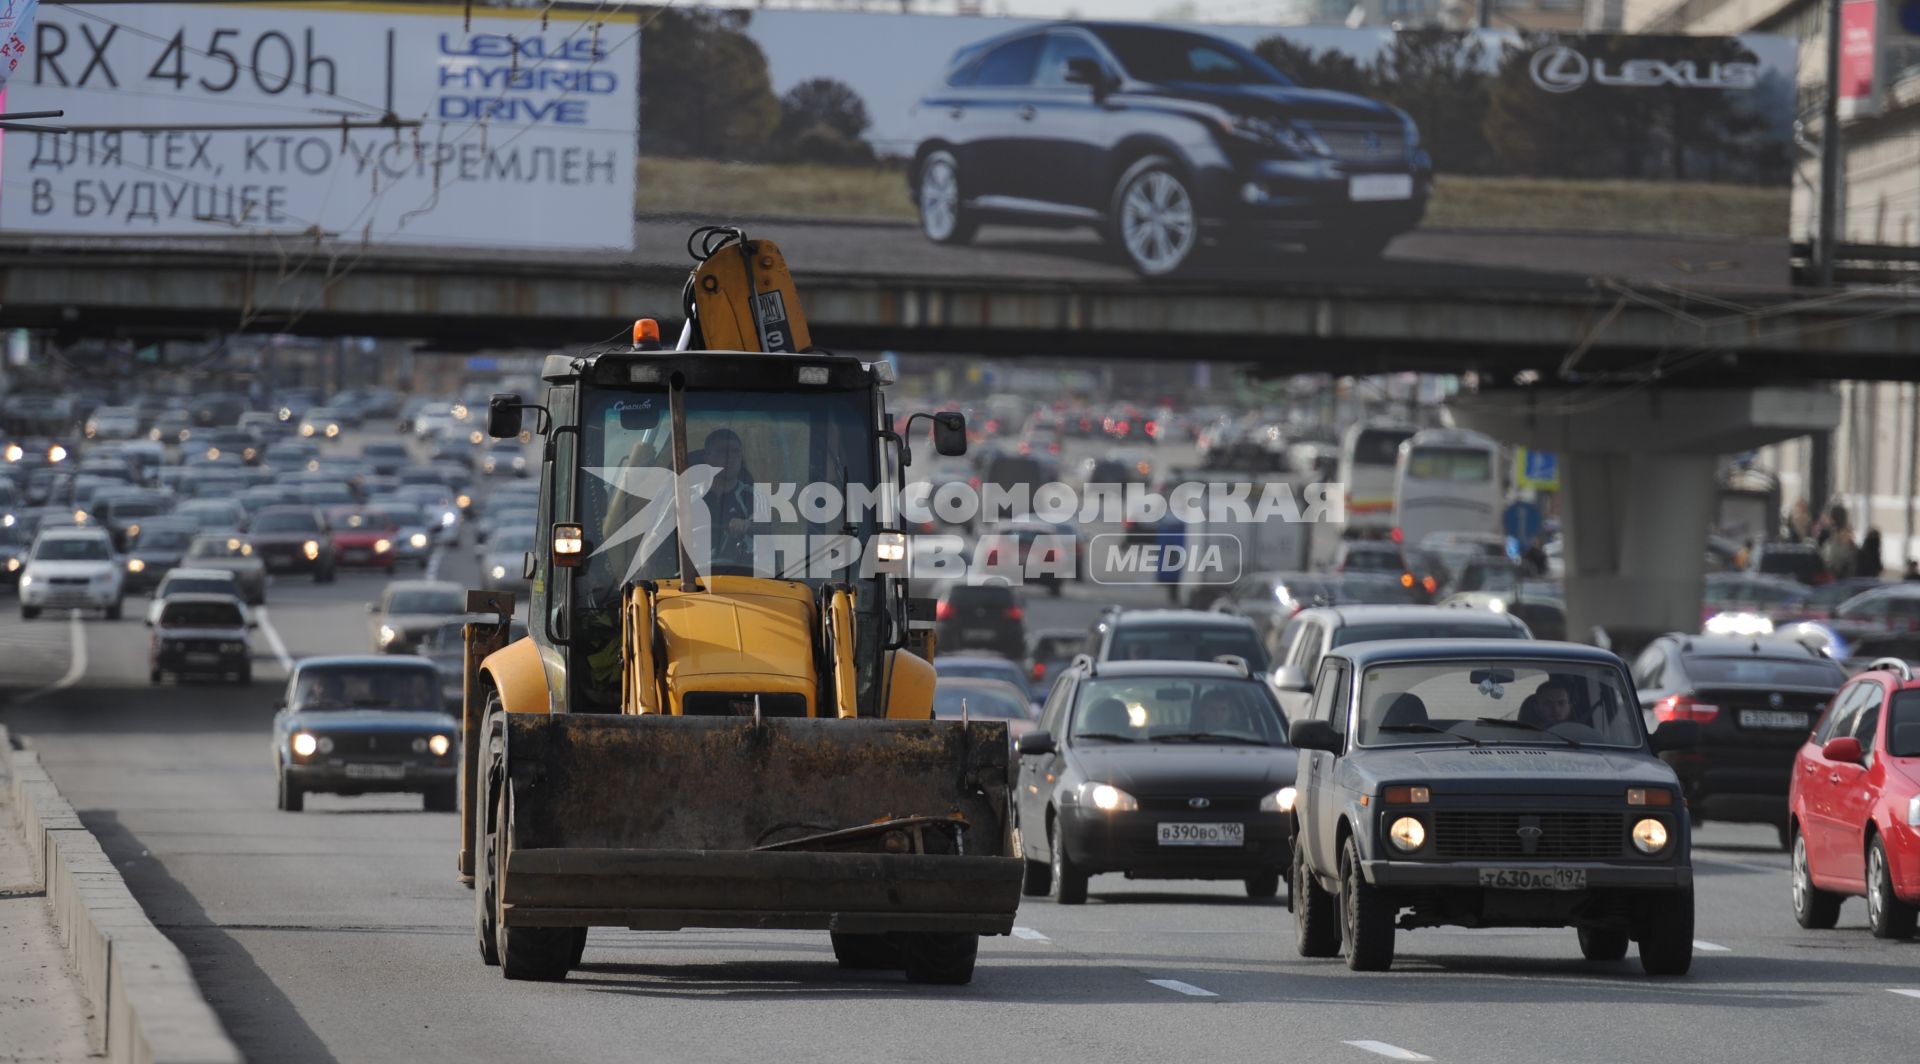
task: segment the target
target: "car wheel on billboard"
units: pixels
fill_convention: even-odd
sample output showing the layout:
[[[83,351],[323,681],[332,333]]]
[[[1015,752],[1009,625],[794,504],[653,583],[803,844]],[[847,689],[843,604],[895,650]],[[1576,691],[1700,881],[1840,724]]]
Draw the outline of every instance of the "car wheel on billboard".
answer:
[[[1145,277],[1162,277],[1174,274],[1190,263],[1199,245],[1198,212],[1187,179],[1171,160],[1161,156],[1146,156],[1130,166],[1116,185],[1109,223],[1109,237],[1135,271]]]
[[[954,157],[946,151],[936,151],[929,154],[921,167],[917,199],[921,225],[924,233],[932,241],[943,244],[965,244],[971,240],[978,225],[962,205],[958,164]]]

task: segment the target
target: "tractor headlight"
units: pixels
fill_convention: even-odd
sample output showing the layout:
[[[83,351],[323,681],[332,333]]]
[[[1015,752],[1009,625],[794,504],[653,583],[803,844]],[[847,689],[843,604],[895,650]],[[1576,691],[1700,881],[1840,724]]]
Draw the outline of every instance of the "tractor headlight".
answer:
[[[1632,837],[1635,847],[1645,854],[1656,854],[1667,847],[1669,839],[1669,835],[1666,825],[1660,820],[1652,818],[1638,820],[1632,831]]]
[[[1410,853],[1418,850],[1424,845],[1426,833],[1424,825],[1417,817],[1403,816],[1394,820],[1389,829],[1388,836],[1395,847],[1404,852]]]

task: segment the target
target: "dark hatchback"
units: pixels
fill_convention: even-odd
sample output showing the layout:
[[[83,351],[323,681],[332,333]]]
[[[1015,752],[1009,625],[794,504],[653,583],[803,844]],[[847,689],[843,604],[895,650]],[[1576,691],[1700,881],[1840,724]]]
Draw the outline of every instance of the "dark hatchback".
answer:
[[[1097,228],[1143,276],[1165,276],[1186,267],[1205,238],[1262,238],[1304,244],[1315,256],[1362,260],[1377,257],[1395,236],[1416,226],[1425,213],[1433,170],[1410,117],[1392,106],[1352,94],[1302,87],[1248,49],[1220,38],[1160,26],[1086,22],[1025,28],[960,50],[942,80],[913,108],[917,145],[907,179],[926,237],[940,243],[966,243],[981,223]]]
[[[336,563],[332,541],[325,518],[318,509],[309,505],[267,507],[255,516],[250,525],[249,538],[269,571],[306,573],[311,575],[315,583],[331,583],[335,577]]]
[[[181,678],[190,675],[222,677],[232,676],[241,686],[252,683],[251,624],[243,604],[234,596],[206,594],[181,594],[168,597],[161,608],[150,638],[149,662],[151,683],[160,684],[169,673]]]
[[[1650,724],[1690,720],[1699,726],[1699,742],[1695,748],[1662,755],[1679,776],[1694,819],[1773,824],[1778,829],[1783,849],[1789,845],[1788,804],[1794,760],[1827,703],[1849,677],[1840,664],[1796,641],[1668,634],[1648,645],[1633,664],[1633,677]]]
[[[1023,660],[1026,650],[1024,612],[1011,587],[992,584],[973,585],[956,583],[945,589],[936,602],[936,643],[941,651],[981,650],[1000,655],[1016,662]]]
[[[1297,757],[1286,739],[1286,722],[1268,688],[1254,675],[1231,665],[1207,662],[1119,662],[1096,664],[1082,658],[1063,674],[1048,697],[1038,729],[1020,737],[1014,818],[1018,851],[1026,862],[1025,892],[1069,904],[1085,902],[1091,875],[1114,872],[1145,879],[1239,879],[1251,898],[1274,897],[1289,860],[1288,823]]]
[[[1344,955],[1353,970],[1384,970],[1392,965],[1397,930],[1431,927],[1574,927],[1588,960],[1618,961],[1636,941],[1647,974],[1682,975],[1692,964],[1694,906],[1688,810],[1673,771],[1654,754],[1691,742],[1695,725],[1675,722],[1647,735],[1625,665],[1606,650],[1566,643],[1461,639],[1359,643],[1333,650],[1322,660],[1309,713],[1291,726],[1290,738],[1299,751],[1292,887],[1297,951],[1308,958]]]

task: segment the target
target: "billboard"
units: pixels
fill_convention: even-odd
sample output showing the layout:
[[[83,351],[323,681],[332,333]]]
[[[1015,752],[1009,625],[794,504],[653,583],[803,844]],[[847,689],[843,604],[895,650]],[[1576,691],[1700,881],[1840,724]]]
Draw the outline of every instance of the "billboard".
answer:
[[[391,4],[66,4],[41,3],[25,59],[11,77],[11,106],[18,111],[62,109],[75,134],[7,134],[0,230],[132,237],[321,232],[351,241],[485,248],[629,249],[637,146],[639,15],[478,9],[469,20],[457,6]]]
[[[934,272],[1001,277],[1358,281],[1376,286],[1585,287],[1589,276],[1785,284],[1796,50],[1789,38],[1566,35],[1504,31],[1061,22],[806,11],[674,10],[665,10],[646,31],[639,196],[641,242],[668,239],[681,218],[757,217],[805,224],[783,235],[813,269]]]

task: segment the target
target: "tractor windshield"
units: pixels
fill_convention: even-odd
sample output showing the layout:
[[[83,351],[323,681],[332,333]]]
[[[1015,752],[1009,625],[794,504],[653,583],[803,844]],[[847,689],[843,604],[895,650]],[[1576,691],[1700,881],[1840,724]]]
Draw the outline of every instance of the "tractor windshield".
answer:
[[[690,555],[696,575],[732,575],[800,579],[814,585],[859,578],[861,553],[877,516],[869,502],[876,482],[872,400],[869,390],[686,391],[687,465],[683,484]],[[669,398],[664,389],[588,392],[583,401],[579,512],[586,535],[588,559],[574,588],[588,608],[612,605],[626,582],[677,578],[682,568],[676,522]],[[850,566],[844,556],[849,545],[854,552]]]

